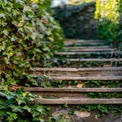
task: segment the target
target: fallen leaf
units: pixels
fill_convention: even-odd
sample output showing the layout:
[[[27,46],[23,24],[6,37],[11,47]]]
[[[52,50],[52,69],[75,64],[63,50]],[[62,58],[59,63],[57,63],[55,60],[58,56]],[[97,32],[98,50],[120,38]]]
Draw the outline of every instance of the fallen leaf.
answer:
[[[81,118],[88,117],[92,114],[91,113],[86,111],[85,112],[75,111],[74,113],[76,116]]]
[[[72,86],[68,86],[67,88],[72,88]]]
[[[52,114],[53,118],[57,120],[60,114],[61,113],[55,112],[53,113]]]
[[[77,88],[82,88],[83,86],[83,84],[79,84],[78,83]]]

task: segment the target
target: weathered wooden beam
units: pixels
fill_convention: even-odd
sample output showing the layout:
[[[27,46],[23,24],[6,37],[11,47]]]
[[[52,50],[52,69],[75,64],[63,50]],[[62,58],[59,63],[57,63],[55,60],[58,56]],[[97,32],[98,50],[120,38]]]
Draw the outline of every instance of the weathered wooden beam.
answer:
[[[91,58],[83,59],[78,58],[76,59],[72,59],[68,58],[70,59],[66,59],[67,61],[76,62],[121,62],[122,60],[122,58],[109,58],[107,59],[103,58],[99,59],[95,58],[89,59]]]
[[[78,39],[68,39],[68,38],[63,41],[65,42],[99,42],[106,43],[102,40],[90,40]]]
[[[109,49],[114,48],[112,46],[104,45],[102,46],[89,46],[91,47],[87,46],[67,46],[69,47],[66,46],[65,48],[65,45],[63,49],[73,49],[77,48],[82,49],[87,49],[85,48],[90,49],[102,49],[111,48]]]
[[[122,67],[99,67],[95,68],[97,67],[93,68],[57,68],[59,67],[55,68],[57,67],[53,68],[46,68],[34,67],[36,68],[32,68],[31,71],[37,72],[36,71],[38,72],[43,71],[54,71],[67,72],[73,72],[86,71],[106,71],[111,70],[109,71],[121,70],[122,72]]]
[[[24,91],[31,92],[49,92],[60,93],[58,92],[64,93],[68,93],[66,92],[71,93],[77,93],[92,92],[122,92],[122,88],[48,88],[34,87],[24,87]]]
[[[82,77],[78,77],[64,76],[58,76],[60,77],[56,76],[49,76],[49,79],[52,80],[106,80],[104,81],[109,80],[107,81],[116,80],[122,80],[122,76],[103,76],[105,77],[101,76],[94,76]]]
[[[45,99],[41,98],[36,101],[40,102],[42,104],[51,104],[49,105],[53,104],[57,105],[55,104],[65,104],[65,103],[74,105],[77,104],[122,104],[122,98],[114,98],[110,99],[104,98],[97,99],[99,98],[66,98],[52,99]]]
[[[95,51],[95,52],[98,51],[113,51],[117,49],[115,48],[84,48],[80,47],[82,48],[78,47],[74,47],[68,48],[70,47],[66,47],[62,49],[65,51],[71,52],[75,51],[79,52],[84,51],[82,52]]]
[[[94,51],[90,52],[57,52],[54,54],[59,55],[80,55],[89,54],[87,55],[92,54],[97,54],[95,55],[104,54],[109,54],[113,55],[114,54],[118,55],[122,55],[122,51],[117,51],[113,52],[115,51],[106,52],[102,51],[104,52],[97,52]]]
[[[80,47],[84,47],[85,46],[89,47],[96,46],[106,46],[106,44],[98,43],[74,43],[70,44],[64,44],[65,47],[75,46]]]
[[[64,42],[64,44],[68,44],[79,43],[85,43],[87,44],[92,43],[99,44],[103,44],[106,43],[100,40],[80,40],[76,39],[78,40],[70,39],[65,39]]]

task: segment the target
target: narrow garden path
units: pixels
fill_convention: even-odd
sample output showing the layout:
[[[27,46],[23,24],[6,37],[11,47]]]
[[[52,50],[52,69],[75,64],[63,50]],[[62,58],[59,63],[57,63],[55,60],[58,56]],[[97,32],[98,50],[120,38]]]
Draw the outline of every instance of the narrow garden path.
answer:
[[[45,75],[49,82],[52,82],[53,85],[50,85],[51,88],[44,88],[40,87],[36,88],[26,88],[27,91],[30,91],[39,94],[42,98],[39,99],[39,102],[43,104],[66,104],[64,103],[71,104],[122,104],[122,98],[118,97],[111,96],[111,99],[104,95],[101,98],[98,94],[98,97],[92,96],[94,98],[91,98],[87,97],[85,93],[100,93],[98,92],[105,93],[121,93],[122,91],[119,84],[122,79],[122,52],[118,51],[117,49],[105,44],[103,41],[91,40],[80,40],[66,39],[64,43],[64,47],[61,51],[56,53],[56,55],[60,60],[61,56],[65,62],[56,67],[57,66],[55,66],[51,68],[38,68],[40,67],[33,68],[32,75],[38,76]],[[58,82],[63,84],[60,89],[58,85],[56,86]],[[90,81],[95,82],[90,87]],[[89,82],[84,84],[85,81]],[[116,87],[114,87],[114,84],[116,84]]]

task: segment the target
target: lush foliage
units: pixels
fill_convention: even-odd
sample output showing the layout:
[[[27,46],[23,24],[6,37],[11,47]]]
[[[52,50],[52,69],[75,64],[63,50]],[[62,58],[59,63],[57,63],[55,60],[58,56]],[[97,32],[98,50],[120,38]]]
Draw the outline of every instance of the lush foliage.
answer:
[[[43,117],[42,117],[45,112],[45,107],[41,106],[38,104],[33,104],[31,103],[37,96],[19,90],[15,92],[10,92],[8,88],[10,88],[10,84],[14,85],[18,84],[24,86],[37,85],[37,82],[29,75],[29,71],[32,66],[48,66],[50,61],[53,58],[54,52],[61,48],[63,45],[63,35],[61,29],[59,25],[52,17],[50,13],[49,5],[49,1],[41,0],[0,0],[0,91],[0,121],[9,122],[37,122],[42,121]]]
[[[98,24],[97,22],[98,29],[98,33],[100,38],[108,41],[109,42],[114,42],[115,46],[119,46],[117,45],[121,40],[122,36],[121,25],[120,27],[121,21],[119,21],[120,19],[121,14],[120,10],[122,9],[121,6],[121,0],[111,0],[103,1],[97,0],[96,7],[95,18],[98,19]]]
[[[35,105],[34,103],[35,99],[39,98],[35,95],[31,95],[33,94],[27,92],[23,92],[22,89],[19,89],[15,92],[10,92],[6,90],[4,90],[0,91],[0,121],[9,122],[43,122],[43,119],[42,119],[45,115],[47,109],[43,106],[36,103]]]
[[[19,0],[21,1],[15,0],[1,0],[0,7],[0,75],[1,73],[0,79],[2,83],[3,84],[7,83],[8,84],[16,84],[17,81],[17,83],[28,84],[29,81],[31,85],[36,85],[35,83],[27,73],[32,65],[34,65],[47,66],[50,61],[52,59],[54,52],[62,47],[63,43],[62,32],[59,26],[54,20],[49,13],[48,5],[45,1],[41,0],[34,2],[26,0]]]

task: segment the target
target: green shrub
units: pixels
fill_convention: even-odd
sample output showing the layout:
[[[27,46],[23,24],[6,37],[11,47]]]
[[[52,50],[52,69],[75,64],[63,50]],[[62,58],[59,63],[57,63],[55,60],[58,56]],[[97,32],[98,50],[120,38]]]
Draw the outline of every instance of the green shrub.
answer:
[[[55,51],[59,49],[63,46],[63,35],[61,29],[57,23],[52,17],[50,13],[48,12],[50,11],[48,7],[48,1],[46,2],[43,0],[38,0],[38,2],[35,2],[27,0],[1,0],[0,7],[0,76],[0,80],[2,84],[14,84],[19,83],[22,85],[29,84],[36,85],[34,81],[28,74],[29,69],[33,66],[47,66],[50,61],[53,57]]]
[[[110,43],[116,44],[115,45],[117,48],[121,40],[122,36],[121,27],[120,28],[120,23],[119,19],[121,15],[121,13],[119,9],[122,9],[120,5],[121,1],[119,0],[114,0],[110,1],[112,0],[103,1],[97,0],[96,7],[95,18],[98,19],[98,34],[100,38],[109,42]]]

